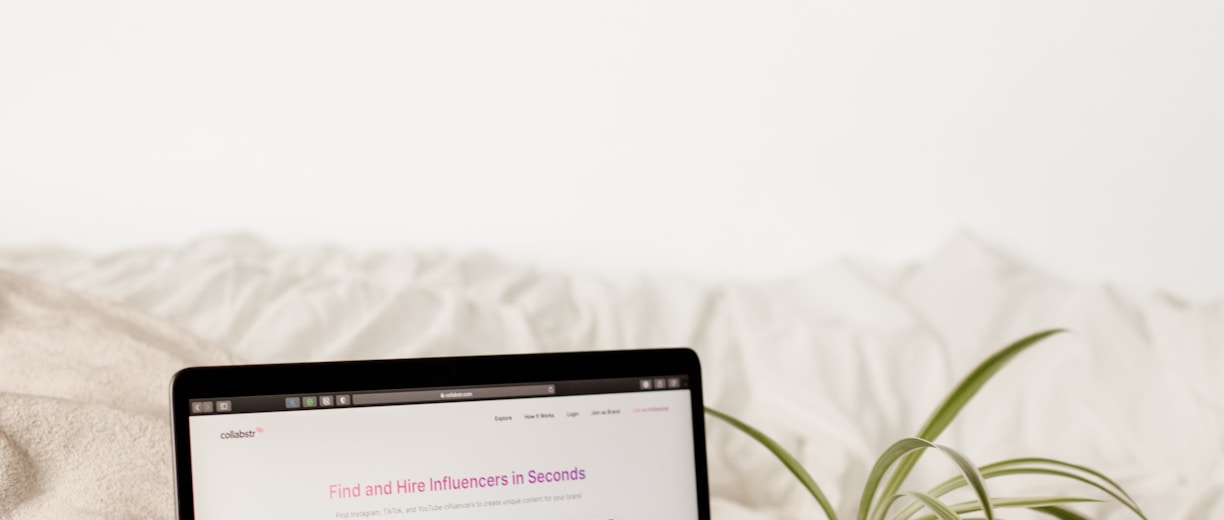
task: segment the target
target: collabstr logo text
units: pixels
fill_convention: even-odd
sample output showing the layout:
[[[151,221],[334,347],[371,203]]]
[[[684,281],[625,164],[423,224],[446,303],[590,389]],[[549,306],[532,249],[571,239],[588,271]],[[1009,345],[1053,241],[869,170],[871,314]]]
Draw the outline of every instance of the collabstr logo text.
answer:
[[[258,434],[263,432],[263,427],[258,427],[253,430],[231,430],[220,434],[220,438],[224,440],[229,439],[234,439],[253,438]]]

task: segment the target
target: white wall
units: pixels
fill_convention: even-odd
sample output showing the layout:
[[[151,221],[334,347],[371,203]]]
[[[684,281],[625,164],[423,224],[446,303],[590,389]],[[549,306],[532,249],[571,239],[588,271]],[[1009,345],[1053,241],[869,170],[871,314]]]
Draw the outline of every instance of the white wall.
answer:
[[[322,2],[316,1],[197,2],[72,0],[0,2],[0,246],[49,242],[99,250],[145,243],[179,242],[211,230],[249,229],[283,241],[325,241],[357,246],[428,245],[487,248],[558,263],[761,275],[795,269],[845,253],[891,261],[920,257],[964,227],[1063,274],[1085,281],[1112,280],[1133,288],[1166,287],[1193,297],[1224,296],[1224,2],[906,1],[483,0]]]

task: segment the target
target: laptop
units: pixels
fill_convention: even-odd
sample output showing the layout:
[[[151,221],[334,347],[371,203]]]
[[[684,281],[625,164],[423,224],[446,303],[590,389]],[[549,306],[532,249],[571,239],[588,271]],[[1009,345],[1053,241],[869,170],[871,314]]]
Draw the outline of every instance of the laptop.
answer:
[[[699,360],[690,349],[642,350],[187,368],[174,375],[171,400],[178,518],[182,520],[359,519],[708,520],[710,515]]]

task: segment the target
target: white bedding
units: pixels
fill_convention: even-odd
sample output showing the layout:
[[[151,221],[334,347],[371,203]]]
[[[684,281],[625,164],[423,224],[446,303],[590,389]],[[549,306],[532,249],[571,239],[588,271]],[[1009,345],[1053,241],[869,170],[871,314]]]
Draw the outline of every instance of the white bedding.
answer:
[[[705,281],[663,276],[623,278],[543,270],[479,254],[404,251],[360,255],[335,249],[279,249],[253,238],[235,236],[99,256],[49,249],[0,250],[0,305],[0,518],[173,518],[165,389],[172,372],[183,365],[206,363],[298,361],[687,345],[699,350],[707,376],[707,403],[741,416],[797,452],[845,516],[875,456],[891,441],[913,433],[949,387],[975,363],[1010,340],[1040,329],[1062,326],[1074,330],[1038,347],[1007,368],[971,405],[941,440],[981,463],[1016,455],[1049,456],[1087,464],[1116,477],[1154,518],[1222,518],[1224,510],[1224,304],[1189,305],[1160,295],[1128,296],[1105,286],[1072,285],[1047,276],[968,238],[955,239],[922,264],[882,268],[848,260],[773,280]],[[709,422],[709,453],[716,518],[819,518],[814,502],[761,447],[720,423]],[[995,488],[1040,494],[1051,491],[1040,483],[999,481]],[[919,477],[948,476],[948,468],[931,457]],[[1119,507],[1089,508],[1104,518],[1129,518]]]

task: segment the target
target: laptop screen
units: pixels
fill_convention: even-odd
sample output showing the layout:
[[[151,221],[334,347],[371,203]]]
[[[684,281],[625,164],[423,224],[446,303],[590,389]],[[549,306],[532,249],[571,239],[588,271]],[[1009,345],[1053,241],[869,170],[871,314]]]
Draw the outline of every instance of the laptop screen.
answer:
[[[646,519],[697,519],[699,502],[693,428],[694,414],[689,377],[685,374],[664,373],[627,377],[519,382],[511,384],[349,391],[333,389],[308,393],[202,397],[187,399],[192,510],[196,519],[447,519],[564,519],[587,520]]]

